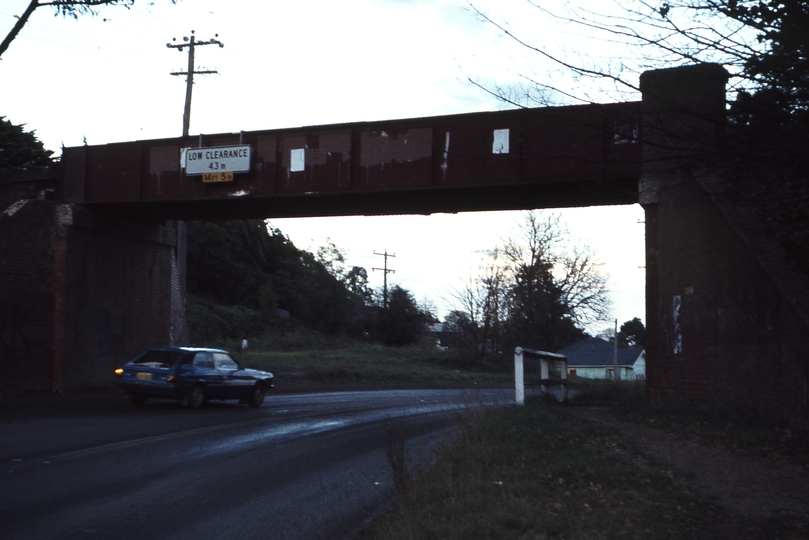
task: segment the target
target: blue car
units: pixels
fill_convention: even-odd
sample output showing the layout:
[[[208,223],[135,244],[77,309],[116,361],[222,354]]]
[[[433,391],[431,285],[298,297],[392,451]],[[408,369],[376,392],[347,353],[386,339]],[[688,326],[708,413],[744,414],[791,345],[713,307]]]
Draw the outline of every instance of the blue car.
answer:
[[[158,347],[147,350],[121,367],[115,370],[116,384],[128,393],[133,404],[142,404],[150,397],[177,399],[185,406],[192,408],[200,407],[206,400],[238,400],[252,407],[258,407],[263,403],[267,391],[273,388],[274,377],[272,373],[242,367],[226,350],[207,348],[175,347]]]

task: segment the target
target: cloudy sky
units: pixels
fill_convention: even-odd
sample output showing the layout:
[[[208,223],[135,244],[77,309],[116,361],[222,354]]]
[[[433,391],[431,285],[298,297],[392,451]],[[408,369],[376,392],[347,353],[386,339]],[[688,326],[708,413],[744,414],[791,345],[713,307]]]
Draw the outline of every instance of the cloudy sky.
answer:
[[[31,130],[58,155],[61,147],[180,136],[186,78],[169,74],[187,68],[187,54],[165,45],[180,42],[194,30],[197,40],[219,39],[225,46],[201,46],[196,49],[196,68],[214,70],[219,74],[195,77],[190,134],[248,131],[334,123],[418,117],[509,108],[468,81],[469,77],[483,84],[517,85],[527,77],[551,77],[556,85],[576,85],[553,67],[476,16],[465,0],[294,0],[183,0],[172,6],[168,0],[136,1],[134,8],[101,8],[97,17],[61,18],[48,7],[39,8],[0,60],[0,115]],[[348,254],[348,264],[367,267],[373,286],[381,286],[382,273],[369,270],[385,263],[374,251],[396,253],[388,265],[397,271],[388,280],[410,290],[420,302],[429,302],[442,314],[448,309],[452,291],[476,272],[481,250],[489,249],[516,232],[519,212],[450,215],[272,220],[298,247],[315,249],[329,239]],[[636,206],[564,210],[563,215],[574,241],[591,245],[610,277],[613,317],[622,322],[636,316],[644,318],[643,210]],[[553,46],[596,62],[609,60],[608,46],[586,45],[587,37],[542,16],[525,0],[482,0],[474,5],[537,47]],[[0,4],[0,33],[5,35],[30,0],[3,0]],[[615,99],[612,95],[601,94],[603,102]]]

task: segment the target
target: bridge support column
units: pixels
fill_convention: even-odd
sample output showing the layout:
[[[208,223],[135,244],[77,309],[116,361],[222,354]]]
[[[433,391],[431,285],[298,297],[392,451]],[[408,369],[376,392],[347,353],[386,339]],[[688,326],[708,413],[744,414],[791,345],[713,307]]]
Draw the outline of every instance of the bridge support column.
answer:
[[[0,214],[0,336],[0,393],[24,391],[66,391],[110,386],[112,369],[148,346],[187,343],[184,297],[185,291],[185,230],[183,222],[169,222],[163,225],[102,216],[73,205],[63,205],[43,200],[27,200],[16,203]]]
[[[724,155],[726,71],[718,65],[702,65],[647,72],[641,76],[643,163],[638,197],[646,212],[647,323],[647,390],[651,397],[736,407],[773,415],[805,419],[809,414],[806,391],[808,369],[804,351],[809,347],[808,329],[792,304],[795,286],[785,287],[778,283],[779,262],[776,256],[762,256],[748,233],[756,215],[742,212],[728,199],[726,165],[732,156]]]
[[[673,299],[682,290],[680,273],[667,264],[672,248],[672,240],[689,241],[672,233],[671,206],[680,188],[693,181],[692,174],[697,159],[715,155],[716,136],[724,118],[726,71],[718,65],[704,65],[645,72],[641,77],[642,105],[642,175],[639,187],[639,201],[646,211],[646,247],[647,387],[650,395],[659,396],[682,392],[679,383],[687,375],[680,352],[674,352],[675,342],[682,339],[681,328],[673,318]],[[703,159],[701,165],[703,169],[708,163]]]

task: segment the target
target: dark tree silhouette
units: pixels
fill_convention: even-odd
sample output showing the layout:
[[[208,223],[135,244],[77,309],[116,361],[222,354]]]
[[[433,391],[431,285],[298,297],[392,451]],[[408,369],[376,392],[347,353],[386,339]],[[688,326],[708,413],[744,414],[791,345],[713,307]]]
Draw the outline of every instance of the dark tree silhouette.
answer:
[[[53,164],[51,157],[53,152],[45,149],[43,143],[36,138],[34,131],[24,131],[24,125],[14,125],[4,117],[0,117],[0,169],[14,168],[43,167]]]
[[[617,338],[618,340],[618,346],[623,348],[630,347],[644,347],[646,330],[640,318],[635,317],[632,320],[624,322],[620,327]]]

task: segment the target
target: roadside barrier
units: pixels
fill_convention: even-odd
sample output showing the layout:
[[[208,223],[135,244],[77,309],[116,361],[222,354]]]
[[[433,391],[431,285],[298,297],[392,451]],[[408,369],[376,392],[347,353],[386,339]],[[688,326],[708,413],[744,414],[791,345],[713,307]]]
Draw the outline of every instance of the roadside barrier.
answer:
[[[516,347],[514,364],[515,372],[515,401],[517,405],[524,405],[525,393],[525,387],[524,366],[525,360],[539,360],[540,365],[541,387],[541,391],[543,395],[548,395],[548,386],[561,386],[562,401],[566,403],[568,399],[567,384],[567,357],[563,355],[542,351],[538,351]],[[556,368],[560,374],[560,378],[549,379],[550,362],[554,362]]]

